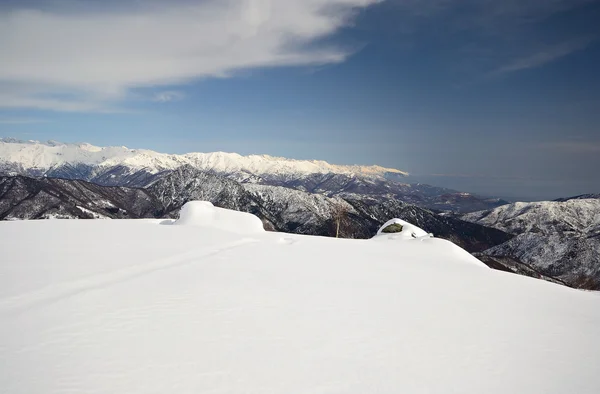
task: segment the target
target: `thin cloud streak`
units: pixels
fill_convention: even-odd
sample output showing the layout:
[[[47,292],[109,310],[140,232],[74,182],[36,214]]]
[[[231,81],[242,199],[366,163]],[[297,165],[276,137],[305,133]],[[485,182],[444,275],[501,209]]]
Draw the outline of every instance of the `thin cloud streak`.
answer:
[[[39,119],[10,119],[0,118],[0,124],[18,125],[33,124],[46,123],[50,122],[49,120]]]
[[[595,40],[590,38],[584,38],[565,42],[554,45],[550,47],[538,49],[537,52],[515,60],[508,64],[491,73],[496,75],[528,69],[540,67],[547,64],[576,52],[586,49]]]
[[[412,176],[417,177],[428,177],[451,178],[478,179],[495,180],[513,180],[526,181],[535,180],[534,178],[528,177],[503,176],[494,176],[479,174],[460,174],[462,173],[455,174],[433,173],[431,174],[416,174]]]
[[[567,34],[547,42],[547,37],[538,30],[541,23],[555,15],[600,2],[599,0],[419,0],[396,0],[392,4],[401,11],[402,19],[401,25],[407,42],[416,41],[422,32],[429,33],[432,25],[446,34],[467,34],[472,38],[462,46],[454,49],[464,54],[460,68],[466,69],[471,76],[474,71],[484,78],[540,67],[576,52],[584,50],[599,38],[595,33]]]
[[[577,154],[596,154],[600,153],[600,142],[571,141],[559,141],[557,142],[550,142],[541,144],[539,148],[554,150],[566,153]]]

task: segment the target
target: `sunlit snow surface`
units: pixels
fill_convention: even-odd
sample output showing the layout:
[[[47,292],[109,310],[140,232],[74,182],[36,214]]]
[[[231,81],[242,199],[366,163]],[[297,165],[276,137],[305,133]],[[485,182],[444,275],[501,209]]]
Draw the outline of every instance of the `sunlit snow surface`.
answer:
[[[600,393],[600,295],[479,267],[466,252],[448,242],[434,238],[397,239],[381,236],[371,240],[341,240],[263,232],[235,233],[209,226],[165,225],[159,221],[93,220],[85,221],[50,220],[0,223],[0,392],[8,394],[103,393],[283,393],[396,393]]]

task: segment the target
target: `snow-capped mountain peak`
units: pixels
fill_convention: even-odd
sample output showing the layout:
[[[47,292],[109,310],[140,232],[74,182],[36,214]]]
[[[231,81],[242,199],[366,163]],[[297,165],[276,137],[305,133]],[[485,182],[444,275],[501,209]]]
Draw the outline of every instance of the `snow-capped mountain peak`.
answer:
[[[45,171],[68,164],[106,167],[125,166],[133,170],[144,170],[151,173],[174,169],[184,165],[191,165],[199,169],[214,171],[220,173],[232,173],[241,172],[259,176],[266,174],[283,176],[333,173],[351,175],[356,174],[364,176],[384,176],[388,174],[404,176],[409,174],[400,170],[375,166],[345,165],[335,165],[319,160],[297,160],[265,155],[255,155],[243,156],[236,153],[216,152],[209,153],[165,154],[143,149],[131,149],[123,146],[117,147],[99,147],[87,143],[67,144],[54,141],[43,142],[35,141],[22,141],[9,138],[0,140],[0,167],[15,167]]]

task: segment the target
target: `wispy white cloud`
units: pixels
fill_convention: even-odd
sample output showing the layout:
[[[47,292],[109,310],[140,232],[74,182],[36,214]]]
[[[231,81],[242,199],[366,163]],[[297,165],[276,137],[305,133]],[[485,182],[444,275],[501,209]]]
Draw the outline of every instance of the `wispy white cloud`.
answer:
[[[600,154],[600,141],[558,141],[556,142],[551,142],[540,144],[540,148],[544,149],[548,149],[565,153],[578,154]]]
[[[415,176],[437,177],[444,178],[464,178],[468,179],[475,178],[499,180],[529,180],[532,178],[528,177],[506,176],[492,176],[488,174],[473,174],[455,173],[451,174],[439,173],[433,173],[431,174],[420,174]]]
[[[0,107],[18,108],[23,107],[62,111],[110,111],[113,103],[130,98],[134,88],[171,86],[202,78],[230,76],[237,71],[251,68],[299,65],[314,65],[343,62],[352,52],[339,47],[314,45],[317,41],[334,33],[350,22],[355,10],[374,4],[376,0],[208,0],[165,2],[152,1],[98,10],[98,5],[92,11],[83,6],[73,8],[17,9],[4,10],[0,15],[0,84],[2,88]],[[162,95],[163,102],[173,99],[178,95]]]
[[[522,57],[512,60],[507,64],[496,69],[492,74],[500,74],[539,67],[571,54],[586,49],[594,40],[586,37],[581,39],[571,40],[552,45],[535,48],[533,53],[526,54]]]
[[[391,0],[394,5],[401,8],[412,16],[427,18],[441,15],[447,23],[451,24],[455,27],[465,29],[483,29],[489,31],[503,32],[518,25],[529,24],[546,18],[554,14],[599,1],[597,0],[469,0]]]
[[[44,123],[48,123],[49,121],[44,119],[26,118],[4,118],[0,117],[0,124],[19,125],[33,124]]]
[[[174,101],[178,101],[184,99],[185,95],[183,92],[179,91],[175,91],[171,90],[172,91],[165,91],[156,93],[153,98],[153,101],[161,103],[171,102]]]
[[[586,48],[600,38],[597,30],[558,29],[551,34],[540,28],[540,24],[561,13],[583,7],[592,3],[600,3],[600,0],[398,0],[392,3],[403,11],[403,20],[397,23],[418,39],[421,30],[431,34],[432,26],[438,31],[449,37],[456,33],[468,38],[457,44],[457,48],[448,48],[453,53],[458,52],[462,55],[459,66],[467,70],[471,77],[476,70],[482,76],[499,75],[542,66]],[[452,42],[445,41],[445,45],[452,45]]]

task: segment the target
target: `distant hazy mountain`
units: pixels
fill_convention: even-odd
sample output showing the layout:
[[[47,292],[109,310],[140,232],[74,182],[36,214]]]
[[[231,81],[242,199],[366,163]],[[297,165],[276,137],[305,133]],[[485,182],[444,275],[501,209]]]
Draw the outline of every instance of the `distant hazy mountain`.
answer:
[[[589,194],[585,194],[572,197],[555,199],[555,201],[562,202],[572,200],[591,199],[600,199],[600,193],[593,193]]]
[[[499,199],[482,198],[471,194],[422,184],[409,184],[401,182],[407,172],[378,166],[353,166],[333,165],[323,161],[294,160],[264,155],[243,156],[233,153],[191,153],[183,155],[163,154],[148,150],[129,149],[125,147],[98,147],[88,144],[67,144],[50,141],[43,143],[35,141],[20,141],[12,139],[0,139],[0,174],[11,175],[24,175],[38,177],[53,177],[84,180],[107,186],[145,187],[167,172],[186,166],[223,176],[244,184],[257,184],[286,187],[308,192],[353,199],[366,198],[380,202],[394,199],[436,210],[464,212],[493,208],[508,203]]]
[[[461,216],[460,219],[492,227],[512,234],[516,236],[504,243],[486,250],[484,254],[493,257],[507,257],[516,259],[533,267],[546,275],[558,278],[572,285],[600,289],[600,199],[586,198],[576,198],[562,201],[523,203],[515,203],[487,211],[470,213]]]

